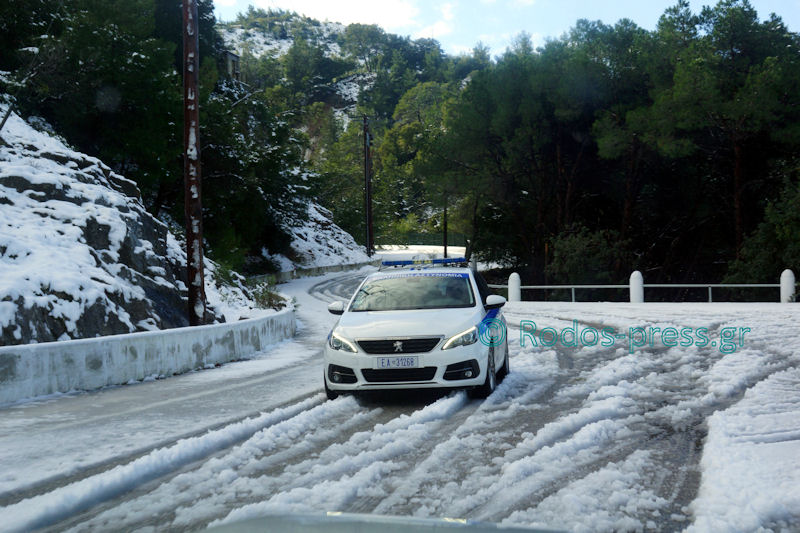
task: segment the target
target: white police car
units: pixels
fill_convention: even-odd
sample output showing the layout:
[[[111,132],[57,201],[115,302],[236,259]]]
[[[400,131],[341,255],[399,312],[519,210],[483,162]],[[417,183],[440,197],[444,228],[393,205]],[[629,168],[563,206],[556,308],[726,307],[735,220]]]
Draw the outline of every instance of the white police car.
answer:
[[[326,393],[331,400],[343,392],[389,389],[438,388],[468,388],[472,397],[487,397],[509,370],[506,325],[500,309],[506,302],[505,298],[492,294],[484,279],[467,267],[464,258],[425,261],[384,261],[381,270],[366,277],[348,303],[334,302],[328,306],[330,313],[342,315],[328,336],[324,352],[324,377]]]

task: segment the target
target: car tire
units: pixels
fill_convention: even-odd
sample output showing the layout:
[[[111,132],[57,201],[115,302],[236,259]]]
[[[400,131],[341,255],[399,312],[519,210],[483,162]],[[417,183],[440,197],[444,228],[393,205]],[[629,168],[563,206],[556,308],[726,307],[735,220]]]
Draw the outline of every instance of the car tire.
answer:
[[[502,382],[510,371],[510,363],[509,358],[508,343],[506,338],[504,345],[504,354],[505,356],[503,365],[500,369],[497,375],[498,382]]]
[[[328,386],[327,382],[327,378],[323,375],[324,386],[326,395],[328,400],[333,400],[337,398],[338,398],[339,394],[335,391],[331,390]]]
[[[494,347],[490,345],[487,364],[487,372],[484,384],[473,389],[468,392],[469,397],[474,398],[486,398],[495,390],[497,383],[497,376],[495,368],[494,351]]]

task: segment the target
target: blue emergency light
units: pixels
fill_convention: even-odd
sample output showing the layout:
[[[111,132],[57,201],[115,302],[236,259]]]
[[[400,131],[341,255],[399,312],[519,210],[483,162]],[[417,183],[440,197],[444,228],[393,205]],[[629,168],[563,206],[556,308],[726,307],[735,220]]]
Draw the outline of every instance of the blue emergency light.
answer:
[[[467,260],[463,257],[457,258],[444,258],[432,259],[410,260],[382,261],[381,266],[397,266],[432,265],[437,264],[441,265],[452,264],[466,264]]]

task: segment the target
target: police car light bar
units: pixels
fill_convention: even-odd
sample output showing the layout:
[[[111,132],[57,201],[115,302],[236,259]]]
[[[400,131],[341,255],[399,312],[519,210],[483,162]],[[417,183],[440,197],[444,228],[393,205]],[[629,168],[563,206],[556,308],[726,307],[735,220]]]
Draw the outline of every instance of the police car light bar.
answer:
[[[434,259],[410,260],[382,261],[381,266],[403,266],[422,265],[445,264],[451,264],[455,263],[460,264],[466,264],[467,260],[463,256],[458,258],[444,258]]]

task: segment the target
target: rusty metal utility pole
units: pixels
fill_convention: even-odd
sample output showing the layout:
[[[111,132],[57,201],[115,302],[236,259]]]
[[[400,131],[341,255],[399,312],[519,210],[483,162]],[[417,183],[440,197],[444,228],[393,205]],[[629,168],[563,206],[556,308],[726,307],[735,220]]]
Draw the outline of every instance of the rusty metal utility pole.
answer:
[[[446,258],[448,257],[448,237],[447,214],[447,196],[445,193],[444,200],[443,223],[443,257]]]
[[[369,129],[367,116],[363,115],[363,122],[364,144],[364,167],[365,189],[366,248],[366,252],[369,257],[373,256],[374,244],[374,239],[372,219],[371,161],[371,135]]]
[[[183,0],[183,55],[184,107],[184,149],[185,219],[186,228],[188,307],[189,325],[199,325],[204,323],[206,309],[204,287],[203,248],[200,159],[199,128],[199,93],[198,89],[199,67],[199,40],[197,0]]]

